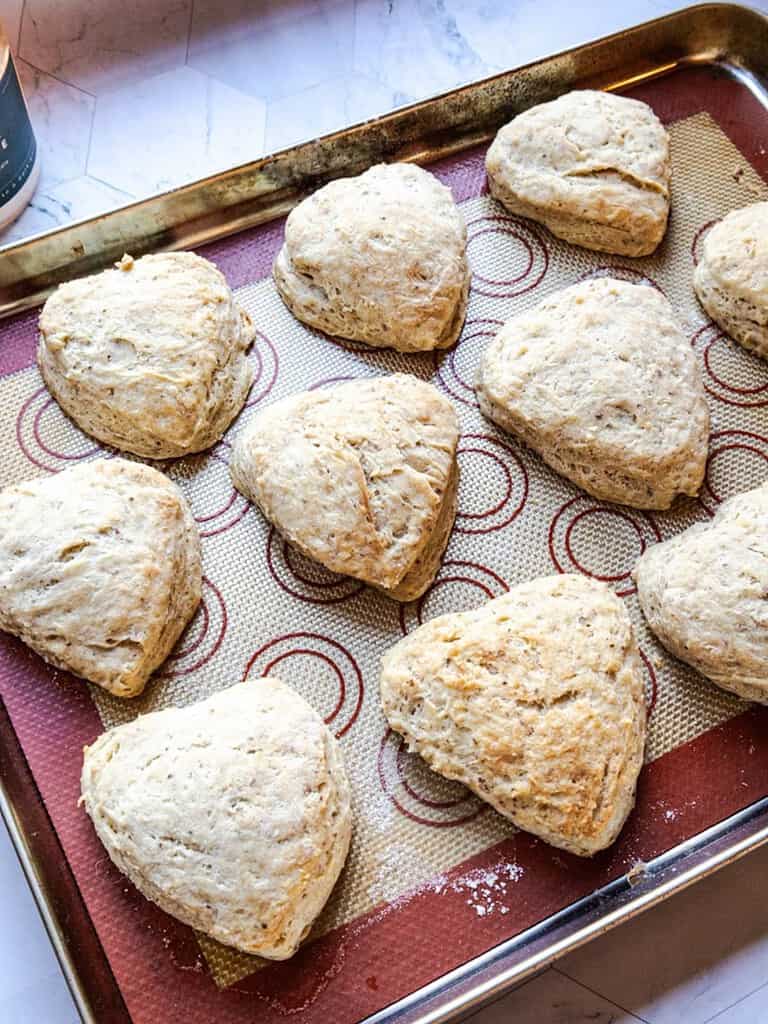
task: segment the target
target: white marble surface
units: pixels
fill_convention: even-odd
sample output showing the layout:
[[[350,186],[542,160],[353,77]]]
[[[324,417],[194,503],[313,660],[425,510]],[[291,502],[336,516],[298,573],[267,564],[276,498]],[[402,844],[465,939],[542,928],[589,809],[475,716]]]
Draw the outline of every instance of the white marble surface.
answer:
[[[44,172],[33,202],[20,219],[0,236],[0,247],[70,220],[82,218],[393,109],[409,102],[610,32],[680,6],[672,0],[597,0],[576,4],[559,0],[0,0],[0,15],[15,49],[42,151]]]
[[[613,31],[680,5],[666,0],[596,0],[578,4],[561,0],[137,0],[0,0],[0,17],[12,41],[44,159],[40,184],[29,210],[0,237],[0,245],[106,209],[374,115],[410,101]],[[764,849],[720,873],[709,885],[693,888],[571,956],[472,1019],[475,1024],[624,1024],[636,1020],[654,1024],[761,1024],[768,1021],[768,917],[763,896],[768,854]],[[5,896],[0,928],[0,1023],[9,1024],[74,1024],[77,1016],[4,829],[0,825],[0,885]]]

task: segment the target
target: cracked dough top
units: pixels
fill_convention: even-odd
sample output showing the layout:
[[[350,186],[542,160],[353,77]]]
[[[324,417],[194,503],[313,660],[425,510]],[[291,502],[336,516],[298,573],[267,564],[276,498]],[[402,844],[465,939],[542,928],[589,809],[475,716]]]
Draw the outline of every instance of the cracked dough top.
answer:
[[[459,434],[458,419],[451,403],[429,384],[408,374],[358,379],[329,388],[299,393],[278,401],[254,417],[235,441],[229,466],[237,489],[257,503],[267,518],[303,553],[332,570],[390,590],[398,585],[426,547],[436,527],[455,472],[455,455]]]
[[[448,778],[462,782],[519,826],[552,844],[581,855],[591,854],[613,842],[634,802],[635,783],[642,761],[646,719],[640,661],[630,619],[622,601],[605,585],[573,574],[542,577],[514,587],[509,593],[473,610],[440,616],[414,630],[384,655],[381,679],[382,702],[388,722],[431,767]]]
[[[706,234],[698,267],[696,273],[698,277],[706,276],[714,286],[725,292],[725,300],[742,300],[756,307],[763,315],[763,323],[768,314],[768,202],[760,202],[732,211]]]
[[[457,338],[463,324],[469,281],[469,271],[466,256],[466,226],[450,190],[428,171],[411,164],[376,165],[359,176],[332,181],[299,204],[287,219],[284,244],[274,264],[274,279],[284,301],[297,318],[332,335],[405,351],[420,351],[450,346]]]
[[[198,531],[187,502],[175,484],[153,467],[121,459],[90,461],[50,477],[25,482],[0,491],[0,628],[17,636],[50,663],[100,685],[117,696],[129,697],[141,692],[150,674],[165,660],[199,603],[201,588],[201,558]]]
[[[553,293],[533,308],[508,320],[483,354],[477,378],[476,390],[483,412],[506,429],[518,434],[558,471],[598,498],[645,508],[667,508],[678,493],[696,495],[704,475],[709,431],[709,413],[697,360],[668,300],[653,287],[605,277],[586,280]]]
[[[487,169],[493,194],[514,211],[540,220],[556,234],[569,239],[567,231],[557,230],[570,221],[584,221],[584,237],[572,239],[589,247],[638,255],[654,250],[664,233],[668,213],[670,169],[667,132],[650,107],[643,102],[599,91],[572,91],[552,101],[527,109],[499,131],[487,154]],[[630,248],[610,248],[600,236],[600,231],[610,231],[609,237]],[[589,241],[590,229],[594,234],[594,246]]]
[[[102,734],[85,752],[81,786],[85,807],[111,859],[149,899],[185,923],[246,952],[282,960],[293,954],[327,899],[344,862],[351,834],[350,792],[339,745],[315,711],[295,690],[272,677],[235,684],[198,703],[145,714]]]
[[[747,699],[768,704],[768,483],[725,500],[710,520],[697,523],[681,533],[649,548],[638,560],[634,573],[640,604],[650,627],[669,651],[720,686]]]
[[[86,432],[113,447],[149,458],[177,457],[207,449],[218,440],[243,406],[251,383],[253,370],[245,355],[255,333],[249,315],[238,307],[223,275],[213,264],[192,252],[147,255],[137,260],[125,255],[115,269],[63,284],[49,297],[40,315],[38,361],[46,385],[67,414]]]

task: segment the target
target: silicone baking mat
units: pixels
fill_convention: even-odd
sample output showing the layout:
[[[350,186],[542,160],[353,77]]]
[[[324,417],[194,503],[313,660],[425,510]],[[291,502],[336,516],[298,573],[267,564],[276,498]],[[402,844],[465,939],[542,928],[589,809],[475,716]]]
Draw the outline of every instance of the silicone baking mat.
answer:
[[[0,639],[0,691],[129,1012],[136,1024],[184,1019],[192,1024],[282,1020],[352,1024],[371,1013],[768,793],[768,714],[718,690],[666,655],[643,624],[629,573],[643,548],[710,516],[723,497],[768,478],[768,367],[732,344],[700,311],[691,288],[691,270],[705,230],[728,210],[768,197],[766,154],[755,128],[767,115],[745,88],[717,71],[687,70],[633,91],[652,104],[671,129],[674,207],[667,237],[654,257],[630,261],[564,245],[533,223],[509,216],[486,193],[482,148],[431,167],[453,190],[467,221],[473,281],[467,320],[458,344],[446,353],[406,356],[333,340],[298,323],[280,302],[268,272],[283,235],[280,221],[200,250],[221,267],[259,329],[252,356],[256,376],[246,409],[221,442],[207,454],[159,465],[187,494],[203,538],[205,580],[202,605],[174,653],[141,698],[123,702],[51,668],[10,637]],[[142,898],[109,862],[78,803],[81,748],[103,729],[147,710],[196,700],[237,680],[273,673],[295,686],[321,711],[341,741],[354,790],[355,832],[350,858],[332,897],[304,949],[289,963],[271,964],[236,953],[178,924]],[[605,580],[625,599],[638,631],[645,672],[650,737],[635,810],[615,847],[588,862],[558,851],[515,829],[467,791],[434,775],[387,729],[378,702],[378,665],[382,651],[423,620],[485,601],[523,580],[557,571],[580,572]],[[644,513],[595,501],[545,467],[535,455],[480,417],[470,382],[482,348],[504,320],[564,285],[601,273],[651,283],[670,298],[701,361],[713,422],[707,477],[699,499],[682,501],[670,513]],[[430,380],[453,400],[462,422],[460,512],[437,580],[421,600],[400,606],[351,579],[331,575],[292,551],[229,483],[227,462],[232,440],[259,407],[299,390],[397,370]],[[0,431],[8,441],[0,461],[0,485],[61,470],[81,460],[110,454],[69,423],[48,395],[35,368],[36,314],[31,312],[0,327]]]

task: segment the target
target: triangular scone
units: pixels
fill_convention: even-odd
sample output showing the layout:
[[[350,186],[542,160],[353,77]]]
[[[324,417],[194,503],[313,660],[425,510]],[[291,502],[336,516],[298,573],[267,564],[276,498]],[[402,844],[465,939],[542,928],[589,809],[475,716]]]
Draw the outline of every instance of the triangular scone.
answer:
[[[768,202],[760,202],[730,212],[705,235],[699,260],[694,271],[693,282],[698,298],[706,312],[723,330],[749,350],[764,358],[768,358]]]
[[[327,900],[345,861],[351,834],[350,791],[338,743],[318,715],[297,692],[277,680],[268,678],[236,684],[198,703],[146,714],[105,733],[85,751],[81,799],[109,856],[147,898],[184,923],[245,952],[279,960],[292,956]]]
[[[285,303],[297,318],[330,334],[380,347],[390,347],[403,351],[420,351],[448,347],[457,339],[464,321],[470,276],[466,253],[466,226],[449,190],[428,172],[412,164],[377,165],[357,177],[336,180],[319,189],[291,212],[286,223],[285,242],[274,264],[274,280]]]
[[[214,265],[191,252],[148,255],[135,261],[126,255],[115,269],[61,285],[44,304],[39,323],[38,365],[49,390],[65,411],[85,432],[116,448],[149,458],[177,457],[204,450],[216,442],[242,408],[252,382],[252,369],[245,355],[255,333],[249,316],[237,305],[224,277]]]
[[[574,854],[589,856],[613,843],[633,805],[637,777],[642,765],[646,722],[641,665],[629,615],[621,600],[605,585],[578,575],[562,575],[534,579],[474,610],[440,616],[415,629],[387,652],[382,663],[381,696],[387,721],[436,772],[465,784],[520,828]]]
[[[335,572],[359,578],[403,601],[419,596],[434,578],[454,520],[456,507],[458,420],[451,403],[431,385],[405,374],[351,381],[326,389],[305,392],[280,400],[257,415],[236,439],[229,464],[234,483],[299,551]]]
[[[532,309],[507,321],[483,354],[475,387],[482,412],[504,429],[519,435],[554,469],[597,498],[641,508],[667,509],[678,494],[696,495],[704,477],[709,431],[709,413],[697,360],[666,298],[653,287],[600,277],[555,292]]]
[[[648,624],[664,646],[672,653],[724,689],[768,705],[768,483],[724,501],[710,521],[694,525],[677,536],[649,548],[640,558],[633,573],[641,606]]]
[[[99,685],[119,697],[139,695],[153,671],[166,659],[197,607],[201,594],[201,558],[198,531],[187,503],[178,488],[160,472],[142,464],[116,459],[87,462],[53,476],[13,486],[0,492],[0,628],[17,636],[47,661]]]
[[[554,235],[589,249],[639,257],[653,252],[665,233],[669,209],[670,160],[668,134],[650,107],[640,101],[595,90],[572,91],[553,101],[534,106],[520,114],[499,131],[487,154],[486,165],[491,194],[511,212],[543,223]]]

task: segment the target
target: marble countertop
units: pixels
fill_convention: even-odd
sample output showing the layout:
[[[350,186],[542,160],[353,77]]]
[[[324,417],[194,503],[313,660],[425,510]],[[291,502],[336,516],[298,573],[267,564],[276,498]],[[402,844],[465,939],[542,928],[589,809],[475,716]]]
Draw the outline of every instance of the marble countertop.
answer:
[[[455,86],[611,32],[681,6],[661,0],[596,0],[578,4],[552,0],[129,0],[0,0],[0,16],[13,45],[42,153],[42,178],[28,211],[0,236],[0,245],[92,215]],[[656,1024],[758,1024],[768,1020],[768,918],[761,895],[768,865],[767,848],[722,871],[708,884],[693,888],[572,955],[472,1019],[477,1024],[627,1024],[633,1020]],[[0,1020],[9,1024],[73,1024],[78,1018],[4,829],[0,825],[0,883],[5,899],[0,929]]]
[[[42,156],[42,176],[36,195],[22,218],[0,235],[0,245],[112,208],[382,113],[400,106],[684,6],[671,0],[589,0],[578,5],[559,0],[135,0],[0,0],[0,17],[16,51],[17,65],[38,135]]]

